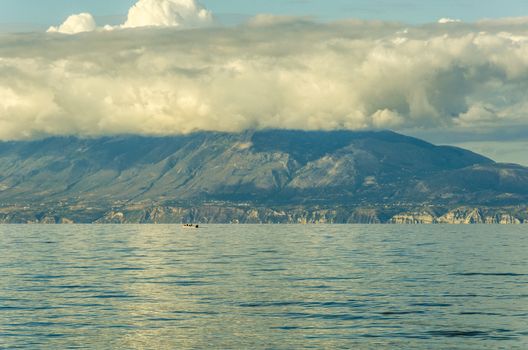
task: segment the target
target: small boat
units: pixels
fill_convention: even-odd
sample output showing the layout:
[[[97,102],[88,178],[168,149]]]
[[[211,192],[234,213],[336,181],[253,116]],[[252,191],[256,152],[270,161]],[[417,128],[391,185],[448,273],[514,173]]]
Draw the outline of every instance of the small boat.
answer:
[[[182,227],[188,229],[198,229],[199,227],[199,225],[197,224],[183,224]]]

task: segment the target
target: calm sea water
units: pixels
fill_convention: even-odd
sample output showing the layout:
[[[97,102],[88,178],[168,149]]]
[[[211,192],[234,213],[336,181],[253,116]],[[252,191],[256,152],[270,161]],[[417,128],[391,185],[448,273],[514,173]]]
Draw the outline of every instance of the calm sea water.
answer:
[[[296,349],[300,348],[361,349],[528,349],[528,226],[280,226],[264,225],[246,226],[210,225],[199,230],[182,229],[178,226],[104,226],[0,226],[0,348],[55,349],[210,349]]]

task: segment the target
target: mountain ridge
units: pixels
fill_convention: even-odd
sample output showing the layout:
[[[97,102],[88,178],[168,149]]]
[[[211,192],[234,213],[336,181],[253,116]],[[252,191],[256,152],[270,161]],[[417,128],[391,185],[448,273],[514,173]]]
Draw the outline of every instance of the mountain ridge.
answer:
[[[41,221],[39,217],[55,217],[58,212],[67,219],[68,211],[78,213],[76,222],[96,222],[117,209],[141,207],[146,212],[152,208],[200,209],[214,202],[226,208],[251,207],[257,210],[308,210],[348,208],[392,208],[397,212],[406,212],[433,206],[447,211],[462,207],[491,208],[516,208],[528,204],[528,169],[519,165],[499,163],[470,151],[450,146],[437,146],[422,140],[389,131],[325,131],[263,130],[238,133],[204,132],[175,136],[152,137],[131,135],[107,136],[98,138],[56,137],[33,141],[0,142],[0,208],[9,215],[9,208],[27,208],[28,221]],[[248,221],[233,214],[231,219],[223,218],[221,222]],[[49,208],[47,215],[42,213],[41,206]],[[392,220],[384,217],[380,222]]]

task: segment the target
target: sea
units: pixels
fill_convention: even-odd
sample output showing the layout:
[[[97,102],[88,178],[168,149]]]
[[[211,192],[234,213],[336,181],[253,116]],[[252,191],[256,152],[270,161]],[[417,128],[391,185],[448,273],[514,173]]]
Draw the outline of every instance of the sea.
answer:
[[[1,225],[0,230],[0,349],[484,349],[528,349],[528,226],[477,225],[473,226],[337,225],[205,225],[198,229],[189,229],[176,225]]]

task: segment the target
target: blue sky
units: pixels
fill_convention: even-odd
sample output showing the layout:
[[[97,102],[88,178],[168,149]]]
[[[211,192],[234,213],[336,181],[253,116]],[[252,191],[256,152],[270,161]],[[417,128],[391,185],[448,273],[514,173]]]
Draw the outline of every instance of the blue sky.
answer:
[[[329,20],[343,18],[355,18],[393,20],[411,23],[433,22],[442,17],[458,18],[468,22],[484,18],[528,16],[528,1],[524,0],[380,0],[202,0],[203,4],[208,8],[224,23],[234,23],[259,13],[267,13],[289,15],[312,16],[322,20]],[[9,29],[20,30],[45,27],[61,22],[71,13],[88,12],[94,14],[102,22],[119,23],[136,0],[0,0],[0,26],[5,30]]]

